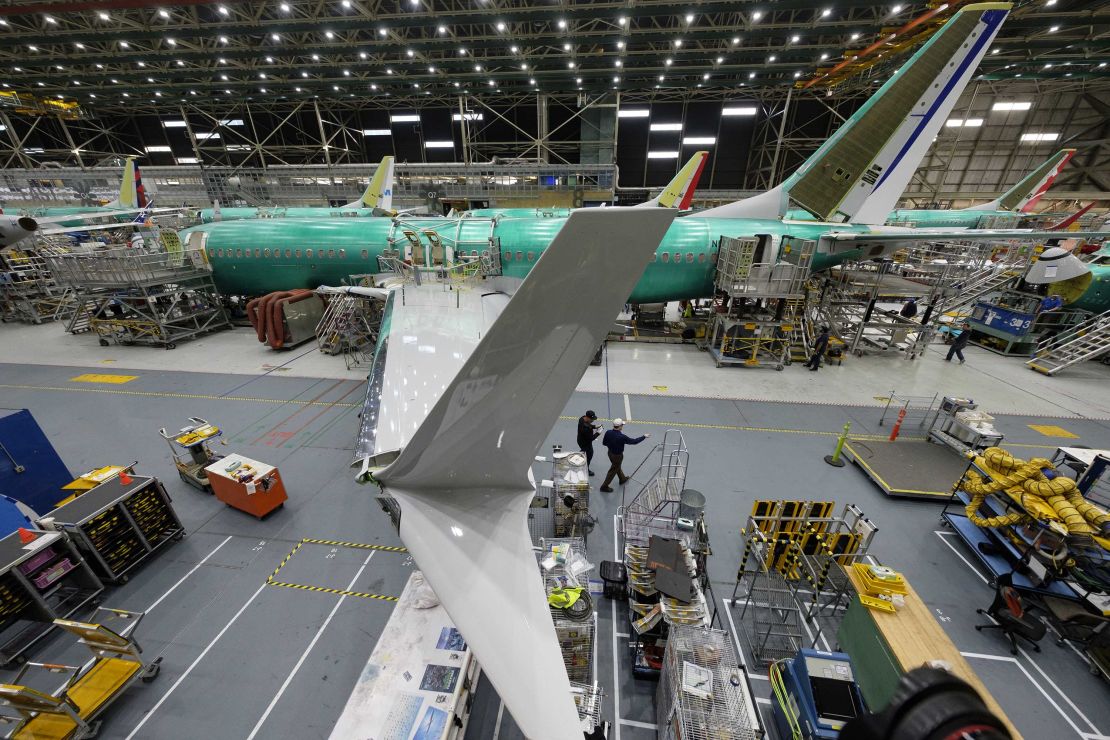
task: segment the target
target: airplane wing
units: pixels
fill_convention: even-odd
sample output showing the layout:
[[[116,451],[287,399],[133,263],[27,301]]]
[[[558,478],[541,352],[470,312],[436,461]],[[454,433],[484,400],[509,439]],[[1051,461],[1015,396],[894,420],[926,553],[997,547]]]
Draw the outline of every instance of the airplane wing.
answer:
[[[526,524],[527,509],[534,494],[530,466],[587,365],[655,251],[676,213],[673,209],[610,208],[575,210],[447,386],[426,389],[437,400],[393,463],[375,475],[379,484],[401,504],[400,535],[451,617],[474,650],[481,665],[525,736],[537,740],[581,740],[581,730]],[[393,311],[404,311],[407,301],[394,301]]]
[[[156,215],[170,213],[179,213],[188,209],[176,208],[167,208],[151,209],[136,208],[97,212],[80,213],[48,217],[35,217],[36,221],[41,225],[71,221],[79,219],[88,220],[94,220],[119,216],[135,215],[144,212]],[[125,225],[127,222],[118,223],[114,226]]]
[[[881,230],[863,233],[843,232],[830,232],[821,237],[836,242],[839,248],[852,243],[863,245],[886,244],[900,244],[927,241],[1000,241],[1021,240],[1030,241],[1067,239],[1076,238],[1099,239],[1110,237],[1110,231],[1065,232],[1046,230],[1014,229],[905,229],[887,231]]]

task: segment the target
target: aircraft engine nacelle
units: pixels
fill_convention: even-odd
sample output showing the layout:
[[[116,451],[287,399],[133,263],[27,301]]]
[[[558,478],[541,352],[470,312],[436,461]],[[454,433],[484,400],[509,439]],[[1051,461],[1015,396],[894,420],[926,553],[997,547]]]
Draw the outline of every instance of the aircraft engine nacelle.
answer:
[[[16,243],[29,236],[38,229],[38,224],[35,219],[28,217],[0,216],[0,247],[5,247]]]

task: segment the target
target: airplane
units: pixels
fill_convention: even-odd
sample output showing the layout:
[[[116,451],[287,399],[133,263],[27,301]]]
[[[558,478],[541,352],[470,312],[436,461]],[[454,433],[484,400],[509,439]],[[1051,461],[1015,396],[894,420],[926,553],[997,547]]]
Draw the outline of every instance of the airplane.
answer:
[[[890,212],[884,223],[891,225],[909,225],[928,228],[992,228],[1017,226],[1020,220],[1027,215],[1051,186],[1059,174],[1075,154],[1076,149],[1063,149],[1044,162],[996,200],[962,209],[898,209]],[[806,219],[810,216],[805,210],[791,209],[790,218]]]
[[[635,206],[640,207],[677,207],[680,212],[689,209],[700,177],[708,158],[708,151],[697,151],[682,167],[658,195]],[[561,207],[551,208],[492,208],[474,209],[460,213],[461,217],[488,218],[499,216],[506,218],[534,218],[567,217],[573,209]]]
[[[265,218],[319,218],[392,216],[397,214],[392,209],[392,197],[394,177],[394,156],[383,157],[361,198],[338,208],[324,207],[282,207],[270,208],[248,207],[220,207],[217,202],[212,209],[202,209],[197,212],[197,218],[202,223]]]
[[[128,157],[125,162],[117,198],[102,206],[56,206],[22,209],[21,215],[35,218],[40,224],[49,222],[64,226],[79,226],[88,222],[81,216],[107,216],[118,215],[111,212],[123,210],[130,214],[136,209],[145,208],[151,204],[142,183],[141,172],[133,157]],[[67,219],[60,219],[61,215],[71,217]]]
[[[1060,239],[1059,232],[1026,230],[919,229],[883,225],[1008,13],[1009,3],[981,3],[964,6],[891,79],[785,182],[759,195],[675,220],[629,300],[634,303],[660,302],[713,296],[719,237],[753,237],[759,240],[758,262],[776,262],[784,245],[800,239],[818,243],[810,269],[817,272],[844,261],[882,257],[912,242],[953,240]],[[351,276],[378,273],[378,258],[391,251],[414,264],[450,263],[468,256],[499,257],[503,274],[523,278],[561,228],[564,219],[265,219],[201,225],[181,231],[182,243],[206,250],[218,289],[225,294],[256,296],[275,291],[342,283]],[[791,199],[807,209],[817,220],[784,220]],[[1093,232],[1081,236],[1102,237],[1109,232]]]
[[[480,661],[483,670],[525,736],[537,740],[581,740],[583,734],[527,527],[527,511],[536,491],[531,465],[586,367],[675,216],[673,208],[581,208],[559,222],[559,229],[525,280],[502,276],[482,281],[480,290],[456,290],[446,302],[438,268],[425,268],[422,281],[381,291],[387,301],[360,422],[355,461],[360,481],[377,485],[400,505],[399,535],[433,591]]]

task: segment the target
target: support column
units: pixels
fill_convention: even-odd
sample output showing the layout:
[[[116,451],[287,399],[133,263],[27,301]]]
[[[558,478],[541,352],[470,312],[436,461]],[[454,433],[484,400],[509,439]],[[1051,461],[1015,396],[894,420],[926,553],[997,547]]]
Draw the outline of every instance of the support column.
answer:
[[[319,131],[321,144],[323,151],[330,178],[332,162],[331,161],[330,150],[318,104],[318,101],[313,100],[313,107]]]
[[[550,151],[548,143],[549,129],[548,106],[548,96],[544,94],[537,94],[536,104],[537,114],[537,131],[536,136],[537,154],[540,162],[546,163],[550,163]]]
[[[79,148],[74,141],[70,132],[63,118],[59,115],[58,122],[60,127],[70,148],[71,152],[75,157],[79,167],[83,172],[86,168],[81,157]]]

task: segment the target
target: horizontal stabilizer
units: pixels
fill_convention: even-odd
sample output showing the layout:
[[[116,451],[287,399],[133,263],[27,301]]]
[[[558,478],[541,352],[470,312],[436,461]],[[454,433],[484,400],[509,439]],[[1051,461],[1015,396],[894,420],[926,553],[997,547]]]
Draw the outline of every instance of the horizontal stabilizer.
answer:
[[[535,491],[530,479],[530,465],[615,318],[655,252],[676,212],[671,209],[605,208],[574,211],[438,400],[397,458],[375,478],[401,505],[400,535],[442,603],[469,644],[523,734],[533,740],[581,740],[581,730],[526,524],[527,509]]]

